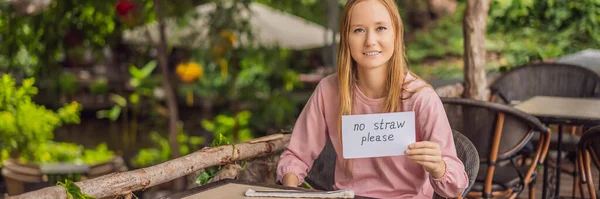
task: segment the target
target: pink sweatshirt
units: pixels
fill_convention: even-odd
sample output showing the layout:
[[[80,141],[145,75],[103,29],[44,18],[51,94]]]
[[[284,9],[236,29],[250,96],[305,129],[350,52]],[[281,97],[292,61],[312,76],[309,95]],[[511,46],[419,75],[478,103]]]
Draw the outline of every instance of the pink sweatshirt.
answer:
[[[320,82],[296,121],[292,134],[291,141],[281,156],[277,171],[277,178],[279,182],[285,174],[290,173],[297,175],[300,180],[299,184],[303,183],[307,173],[325,145],[327,138],[331,139],[337,155],[335,174],[335,189],[353,190],[356,195],[378,198],[431,198],[434,191],[444,197],[458,197],[468,185],[468,178],[462,163],[457,157],[451,129],[441,101],[432,88],[425,87],[403,102],[403,110],[411,110],[415,112],[417,141],[431,141],[439,144],[442,152],[442,158],[446,165],[446,172],[441,178],[435,179],[428,174],[421,165],[413,162],[403,155],[386,158],[379,162],[374,158],[367,158],[353,159],[352,174],[354,178],[347,177],[343,168],[344,162],[341,155],[340,139],[337,134],[337,121],[339,98],[337,76],[333,74],[325,78]],[[354,114],[382,113],[384,98],[376,99],[368,98],[355,86],[356,95],[353,110]],[[423,80],[416,80],[407,85],[408,90],[413,90],[426,84]],[[405,82],[416,79],[409,74]]]

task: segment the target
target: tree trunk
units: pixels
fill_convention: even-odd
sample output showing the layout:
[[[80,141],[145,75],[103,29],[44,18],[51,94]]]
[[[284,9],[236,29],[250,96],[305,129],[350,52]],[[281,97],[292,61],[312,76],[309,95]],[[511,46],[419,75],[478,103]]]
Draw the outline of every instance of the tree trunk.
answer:
[[[174,92],[170,82],[168,66],[168,61],[165,30],[164,15],[159,0],[154,0],[154,8],[157,18],[159,25],[159,31],[160,37],[157,48],[158,52],[158,58],[159,64],[163,78],[162,84],[165,91],[167,104],[169,124],[169,142],[171,149],[171,155],[173,159],[180,157],[179,146],[177,141],[178,123],[179,120],[178,115],[178,108]],[[185,178],[175,180],[175,190],[179,191],[184,189]]]
[[[407,17],[404,22],[414,28],[422,28],[426,29],[438,19],[450,14],[454,13],[457,7],[458,3],[456,0],[401,0],[397,3],[399,3],[402,9],[406,12]]]
[[[331,35],[327,35],[329,36],[331,40],[331,44],[328,49],[329,49],[328,55],[329,54],[330,55],[328,59],[329,59],[328,64],[334,68],[332,69],[337,69],[337,56],[336,33],[338,32],[339,16],[339,5],[338,0],[328,0],[327,3],[327,20],[328,18],[327,26],[332,30]],[[327,42],[327,37],[326,40]]]
[[[467,0],[467,6],[463,21],[464,47],[464,76],[465,86],[463,96],[465,98],[480,100],[488,100],[490,93],[486,79],[485,68],[486,61],[485,48],[485,36],[486,24],[490,4],[490,0]]]
[[[233,146],[229,145],[212,148],[206,148],[182,157],[149,167],[121,173],[114,173],[88,180],[76,182],[76,185],[80,187],[82,192],[96,198],[114,197],[128,194],[135,191],[149,188],[192,173],[198,170],[217,165],[223,165],[232,163],[236,161],[268,156],[281,152],[290,141],[291,135],[289,134],[277,137],[271,136],[264,137],[270,139],[259,141],[251,141]],[[35,191],[9,197],[6,199],[23,199],[27,198],[46,199],[67,199],[66,190],[61,186],[53,186]]]

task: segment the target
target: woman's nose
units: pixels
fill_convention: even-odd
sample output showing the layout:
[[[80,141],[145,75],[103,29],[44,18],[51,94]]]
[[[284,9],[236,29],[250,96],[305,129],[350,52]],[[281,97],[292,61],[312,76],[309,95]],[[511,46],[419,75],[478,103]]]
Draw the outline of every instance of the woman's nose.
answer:
[[[365,46],[367,46],[368,47],[377,45],[377,35],[374,33],[370,32],[366,34]]]

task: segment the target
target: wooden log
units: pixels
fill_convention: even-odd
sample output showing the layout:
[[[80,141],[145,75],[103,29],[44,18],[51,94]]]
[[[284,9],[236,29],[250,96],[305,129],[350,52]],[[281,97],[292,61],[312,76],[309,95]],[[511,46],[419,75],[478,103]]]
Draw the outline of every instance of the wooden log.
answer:
[[[228,164],[239,160],[252,159],[258,157],[262,157],[282,151],[288,145],[291,135],[287,134],[280,139],[254,143],[244,143],[235,145],[235,151],[232,145],[203,149],[182,157],[165,162],[154,166],[121,173],[114,173],[88,180],[77,182],[76,183],[81,189],[83,194],[87,194],[95,198],[100,198],[111,197],[129,194],[133,191],[141,190],[173,180],[211,166]],[[6,199],[23,199],[27,198],[46,199],[54,198],[67,199],[66,190],[61,186],[53,186],[15,196],[11,196]]]
[[[236,164],[229,164],[224,166],[223,167],[223,168],[215,174],[215,176],[209,180],[208,181],[207,183],[210,183],[226,179],[233,179],[237,177],[242,167],[240,165]]]

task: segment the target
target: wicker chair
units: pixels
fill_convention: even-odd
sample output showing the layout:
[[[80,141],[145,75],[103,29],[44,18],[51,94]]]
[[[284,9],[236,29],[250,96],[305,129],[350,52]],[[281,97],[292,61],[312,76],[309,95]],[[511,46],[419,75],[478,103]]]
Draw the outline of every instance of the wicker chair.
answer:
[[[576,65],[549,63],[542,63],[518,67],[504,74],[490,85],[490,89],[492,93],[490,101],[508,104],[514,104],[539,95],[566,97],[589,98],[600,98],[600,76],[590,69]],[[581,136],[573,134],[563,134],[561,146],[561,151],[565,151],[571,154],[576,154],[577,145]],[[551,133],[550,149],[556,150],[558,145],[558,133]],[[577,172],[571,169],[560,167],[562,172],[568,172],[573,178],[577,178]],[[539,144],[539,138],[535,135],[531,140],[535,144]],[[570,159],[574,162],[574,155]],[[579,127],[572,128],[570,129],[583,128]],[[574,186],[576,185],[574,180]]]
[[[490,89],[493,95],[490,101],[501,102],[508,104],[517,103],[539,95],[568,97],[589,98],[589,97],[600,98],[600,76],[590,69],[579,66],[564,64],[543,63],[519,67],[504,74],[490,85]]]
[[[323,190],[332,191],[335,183],[335,168],[337,155],[330,140],[328,139],[325,146],[322,151],[318,157],[314,162],[312,167],[309,172],[304,180],[314,188],[319,190]]]
[[[461,197],[464,198],[467,196],[474,184],[479,171],[479,158],[477,150],[473,143],[465,136],[457,131],[453,129],[453,136],[456,150],[458,158],[461,160],[465,168],[465,170],[469,179],[469,183],[467,188],[464,191]],[[443,198],[436,193],[435,192],[433,198]]]
[[[451,127],[466,136],[476,146],[481,164],[476,181],[468,195],[470,197],[480,197],[489,198],[499,196],[516,197],[528,185],[531,199],[535,196],[536,167],[544,160],[548,149],[550,132],[547,127],[542,124],[534,117],[508,106],[496,103],[456,98],[441,98],[443,102]],[[534,134],[539,134],[544,143],[537,146],[535,158],[531,165],[521,167],[517,165],[515,159],[519,156],[521,151]]]
[[[579,152],[577,158],[578,172],[579,170],[581,175],[580,185],[580,189],[582,197],[584,196],[583,187],[587,184],[588,189],[590,198],[598,198],[598,192],[595,191],[594,184],[594,180],[597,180],[599,178],[593,178],[591,170],[591,161],[596,167],[596,169],[600,170],[600,126],[596,126],[586,131],[583,135],[581,140],[578,145],[578,150]]]
[[[333,146],[329,140],[328,140],[323,150],[315,161],[305,180],[308,183],[316,189],[332,191],[335,182],[334,179],[336,156]],[[475,181],[475,177],[477,176],[479,169],[479,157],[472,154],[477,154],[477,151],[475,147],[465,136],[455,130],[453,134],[457,155],[464,165],[469,178],[469,184],[463,195],[464,198],[470,190]],[[439,195],[435,194],[433,198],[441,198]]]
[[[548,96],[587,98],[600,98],[600,76],[593,71],[587,68],[575,65],[548,63],[542,63],[518,67],[504,74],[495,81],[489,86],[492,93],[490,101],[508,104],[515,104],[533,97],[541,95]],[[563,138],[561,147],[563,151],[575,152],[580,137],[567,134]],[[556,149],[557,143],[557,134],[552,134],[550,149]],[[533,142],[537,142],[538,138],[533,138]]]

